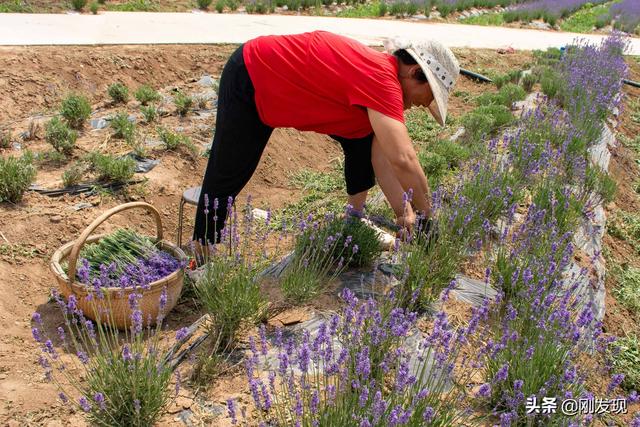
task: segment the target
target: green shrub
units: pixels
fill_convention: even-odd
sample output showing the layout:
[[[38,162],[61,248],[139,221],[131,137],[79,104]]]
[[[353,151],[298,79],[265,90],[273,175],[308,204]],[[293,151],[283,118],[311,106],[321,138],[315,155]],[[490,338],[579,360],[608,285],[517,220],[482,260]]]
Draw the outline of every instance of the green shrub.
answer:
[[[236,11],[238,8],[238,2],[235,0],[226,0],[226,3],[230,10],[232,11]]]
[[[223,13],[225,5],[225,0],[218,0],[215,5],[215,8],[218,13]],[[209,0],[204,0],[207,1],[211,1]]]
[[[114,116],[111,120],[111,127],[113,131],[113,137],[119,139],[130,140],[135,137],[135,131],[136,127],[134,123],[130,121],[127,112],[121,111]]]
[[[115,104],[122,103],[127,103],[129,96],[129,90],[127,86],[119,82],[111,84],[108,88],[107,93]]]
[[[533,89],[533,87],[537,82],[538,80],[536,76],[532,74],[526,74],[522,79],[522,86],[526,92],[530,93]]]
[[[514,118],[508,108],[503,105],[486,105],[478,108],[462,117],[461,122],[465,129],[465,139],[473,141],[480,141],[485,136],[494,134],[499,129],[513,122]]]
[[[415,141],[429,141],[436,138],[439,132],[439,127],[436,121],[426,109],[420,108],[412,108],[405,112],[405,122],[410,138]]]
[[[71,0],[71,4],[74,10],[79,11],[80,11],[86,6],[87,2],[87,0]]]
[[[205,10],[211,5],[212,1],[213,0],[197,0],[197,4],[200,9]]]
[[[144,106],[148,105],[149,103],[159,101],[161,98],[160,94],[149,85],[141,85],[136,91],[134,95],[137,101],[138,101]]]
[[[543,71],[540,81],[541,86],[543,93],[551,99],[555,98],[560,95],[564,84],[562,77],[558,71],[548,68]]]
[[[0,202],[8,201],[13,203],[17,203],[21,201],[24,193],[29,187],[31,183],[35,178],[37,173],[36,169],[33,165],[33,157],[30,152],[26,152],[22,157],[18,158],[11,156],[4,158],[0,156]]]
[[[193,104],[193,98],[189,95],[185,94],[179,90],[174,97],[174,101],[176,108],[176,110],[180,116],[186,116],[191,108]]]
[[[94,152],[89,155],[89,159],[93,169],[96,172],[98,180],[112,182],[127,182],[132,178],[135,172],[136,163],[132,158],[128,157],[120,158],[110,155]]]
[[[91,3],[90,8],[91,13],[95,15],[97,14],[99,9],[99,4],[95,1]]]
[[[478,105],[502,105],[511,108],[514,102],[522,100],[526,97],[526,93],[524,89],[516,84],[512,83],[505,83],[497,93],[485,93],[477,97],[477,101]]]
[[[378,12],[378,16],[382,17],[386,15],[388,11],[388,7],[386,3],[386,2],[383,1],[379,3]]]
[[[24,0],[7,0],[0,4],[0,13],[32,13],[34,12],[31,6]]]
[[[75,146],[76,141],[78,136],[77,132],[69,128],[67,124],[61,121],[58,117],[53,117],[47,124],[45,130],[45,138],[48,143],[52,145],[57,152],[65,154],[70,154]]]
[[[91,107],[88,100],[85,96],[76,94],[69,94],[62,102],[60,113],[71,127],[75,129],[79,129],[83,127],[84,123],[89,117],[91,113]]]
[[[150,123],[154,122],[157,118],[157,110],[154,106],[150,105],[148,106],[142,106],[141,108],[141,112],[146,123]]]
[[[609,345],[608,354],[609,358],[612,363],[613,371],[617,373],[624,374],[624,378],[620,386],[627,390],[637,390],[640,386],[640,343],[636,335],[632,335],[622,338],[618,338]]]
[[[64,187],[71,187],[76,185],[80,183],[84,175],[85,171],[85,167],[80,163],[76,162],[69,168],[63,172],[62,176],[62,180]]]
[[[197,153],[197,149],[188,136],[172,132],[162,127],[158,127],[157,130],[158,135],[161,141],[164,143],[167,150],[176,150],[183,146],[187,148],[192,156],[195,156]]]
[[[391,5],[390,10],[390,14],[393,15],[400,17],[404,16],[408,11],[408,4],[406,3],[402,0],[396,0]]]
[[[430,186],[433,187],[437,186],[443,176],[444,176],[448,169],[447,160],[439,154],[430,151],[425,149],[419,151],[418,158],[423,170],[429,181]]]
[[[585,178],[584,182],[585,192],[585,196],[590,193],[593,192],[599,196],[603,202],[607,203],[612,202],[615,198],[617,187],[616,181],[605,172],[600,169],[600,167],[588,165],[585,172]]]
[[[194,96],[194,101],[198,109],[202,110],[206,110],[208,107],[209,98],[206,96],[196,96],[195,98]]]
[[[108,4],[107,9],[111,11],[129,12],[142,11],[156,11],[158,8],[156,2],[149,0],[130,0],[126,3]]]

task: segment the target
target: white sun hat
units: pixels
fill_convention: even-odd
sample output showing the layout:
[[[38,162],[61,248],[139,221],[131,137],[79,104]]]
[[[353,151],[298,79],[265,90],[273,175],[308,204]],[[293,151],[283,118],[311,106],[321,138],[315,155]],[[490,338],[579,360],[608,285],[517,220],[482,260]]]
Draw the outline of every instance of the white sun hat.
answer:
[[[390,53],[400,49],[406,50],[416,61],[420,66],[424,73],[428,81],[434,97],[434,101],[428,107],[435,119],[442,125],[445,123],[449,96],[459,76],[460,69],[459,64],[452,51],[439,42],[432,40],[410,40],[397,37],[385,39],[383,43],[386,50]]]

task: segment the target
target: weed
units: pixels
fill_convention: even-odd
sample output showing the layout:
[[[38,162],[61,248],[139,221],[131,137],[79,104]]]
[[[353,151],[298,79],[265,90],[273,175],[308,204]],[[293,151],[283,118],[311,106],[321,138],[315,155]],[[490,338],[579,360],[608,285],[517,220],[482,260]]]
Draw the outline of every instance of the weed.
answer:
[[[610,4],[594,5],[590,4],[570,16],[561,23],[560,27],[562,31],[582,33],[587,33],[592,31],[594,27],[601,28],[607,24],[610,19],[607,13]]]
[[[479,142],[485,135],[493,135],[499,129],[512,123],[514,118],[508,108],[503,105],[485,105],[477,108],[460,119],[465,129],[465,139],[474,142]]]
[[[31,119],[29,123],[26,135],[24,138],[25,141],[31,141],[39,138],[39,135],[42,127],[40,121]]]
[[[341,17],[364,18],[368,17],[383,16],[389,11],[387,4],[383,1],[375,1],[370,3],[357,3],[354,7],[345,9],[338,12],[336,16]]]
[[[37,173],[36,169],[33,165],[33,157],[30,152],[26,152],[22,157],[18,158],[11,156],[4,158],[0,156],[0,202],[8,201],[13,203],[17,203],[21,201],[24,193],[35,178]]]
[[[198,109],[202,110],[206,110],[208,107],[209,98],[205,96],[195,96],[194,99]]]
[[[79,129],[83,127],[84,123],[89,117],[91,113],[91,106],[88,100],[85,96],[77,94],[69,94],[62,102],[60,113],[71,127],[75,129]]]
[[[156,107],[151,105],[147,105],[149,106],[142,106],[141,108],[141,112],[146,123],[151,123],[155,121],[156,121],[158,113]]]
[[[160,94],[154,89],[148,85],[143,85],[138,88],[134,94],[135,99],[140,102],[144,106],[145,106],[152,102],[158,102],[161,98]]]
[[[45,138],[48,143],[52,145],[57,152],[67,155],[71,153],[74,147],[78,136],[77,132],[69,128],[68,125],[57,117],[53,117],[47,124],[45,130]]]
[[[526,92],[530,93],[533,89],[534,85],[538,82],[538,78],[533,74],[526,74],[522,79],[522,86]]]
[[[63,183],[64,187],[73,187],[81,182],[85,172],[86,168],[82,163],[76,161],[71,167],[64,171],[61,178]]]
[[[108,95],[110,96],[114,104],[125,103],[128,101],[129,95],[129,90],[127,86],[120,82],[117,82],[110,85],[107,90]]]
[[[418,152],[418,158],[424,172],[428,179],[430,187],[434,188],[438,185],[447,170],[447,162],[445,158],[439,154],[432,152],[427,149],[423,149]]]
[[[502,26],[504,23],[504,13],[485,13],[480,15],[461,19],[460,18],[459,22],[465,24],[477,25],[492,26]]]
[[[191,108],[193,104],[193,97],[182,92],[178,91],[174,97],[174,101],[176,108],[177,113],[181,116],[186,116]]]
[[[129,157],[120,158],[110,155],[97,152],[93,152],[89,154],[89,160],[94,171],[96,172],[98,180],[118,183],[121,182],[127,182],[132,178],[135,172],[135,161]]]
[[[514,83],[505,83],[497,93],[487,93],[480,95],[477,99],[478,105],[503,105],[509,108],[511,108],[514,102],[522,100],[526,97],[526,93],[523,88]]]
[[[634,313],[640,313],[640,269],[632,267],[621,268],[619,267],[613,269],[614,277],[616,280],[617,284],[614,289],[613,292],[617,300]]]

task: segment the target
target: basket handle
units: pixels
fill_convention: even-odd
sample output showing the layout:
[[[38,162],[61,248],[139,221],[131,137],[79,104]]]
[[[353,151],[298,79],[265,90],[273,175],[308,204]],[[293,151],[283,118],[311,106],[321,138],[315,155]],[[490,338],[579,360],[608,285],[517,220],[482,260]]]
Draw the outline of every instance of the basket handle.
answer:
[[[75,242],[71,251],[68,262],[68,279],[70,284],[75,281],[76,268],[78,256],[88,237],[92,234],[94,230],[110,217],[117,213],[130,209],[137,208],[143,208],[150,212],[154,217],[156,224],[158,241],[162,240],[163,232],[161,217],[157,209],[148,203],[142,202],[131,202],[116,206],[105,212],[97,218],[86,228]]]

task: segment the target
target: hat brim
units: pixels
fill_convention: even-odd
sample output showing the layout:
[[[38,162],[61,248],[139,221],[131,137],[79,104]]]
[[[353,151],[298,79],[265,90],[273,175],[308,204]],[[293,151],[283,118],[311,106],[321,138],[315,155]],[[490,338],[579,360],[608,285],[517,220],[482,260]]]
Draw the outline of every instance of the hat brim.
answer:
[[[438,80],[435,74],[431,70],[422,58],[411,49],[410,48],[405,50],[417,61],[424,73],[430,86],[433,96],[433,102],[428,107],[429,110],[438,123],[444,126],[446,119],[449,97],[449,93],[443,85]]]

